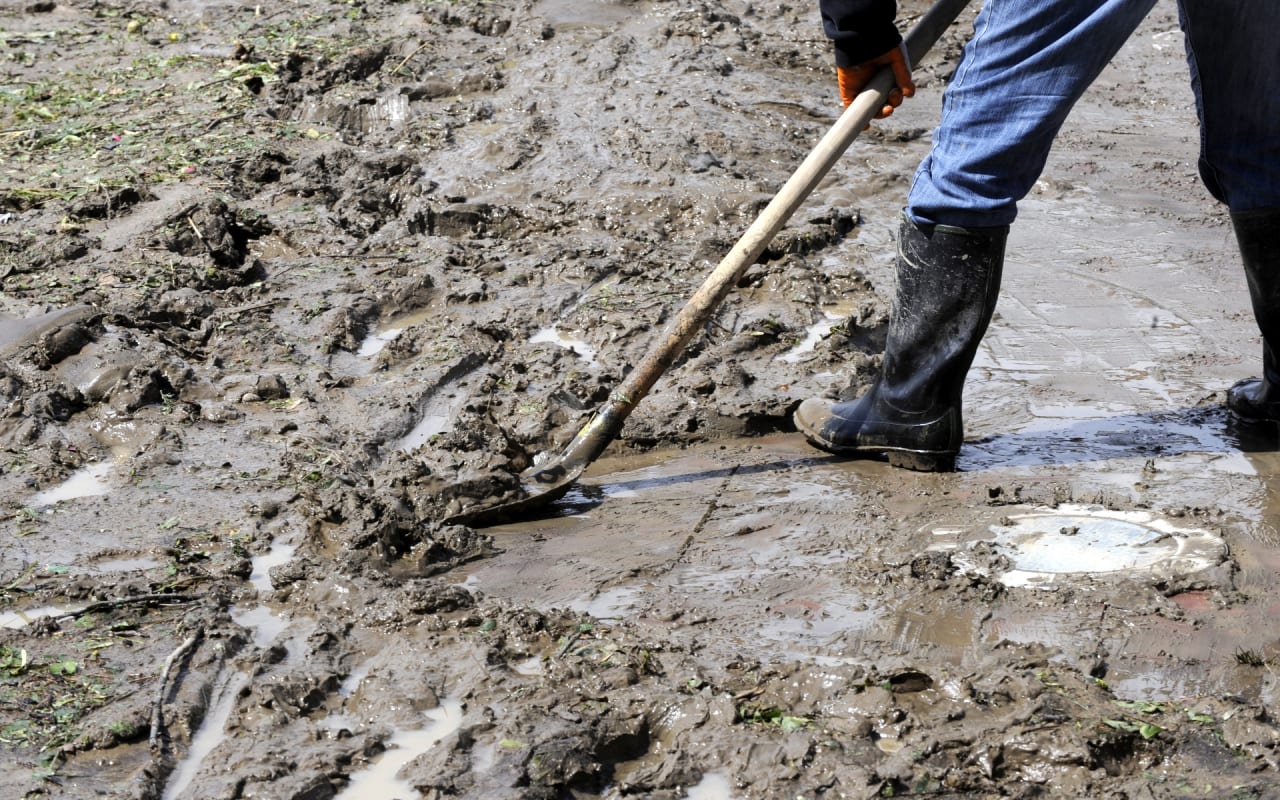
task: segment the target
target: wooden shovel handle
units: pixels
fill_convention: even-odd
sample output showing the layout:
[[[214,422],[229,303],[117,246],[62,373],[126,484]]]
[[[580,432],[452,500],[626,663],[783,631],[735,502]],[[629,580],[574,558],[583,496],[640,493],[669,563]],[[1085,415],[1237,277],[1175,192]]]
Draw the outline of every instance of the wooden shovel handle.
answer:
[[[886,102],[894,80],[887,66],[876,75],[809,154],[763,211],[676,316],[659,343],[652,349],[615,390],[604,413],[613,418],[618,426],[678,358],[694,335],[702,328],[748,267],[756,261],[772,239]],[[907,53],[914,68],[968,4],[969,0],[938,0],[910,31],[906,38]]]

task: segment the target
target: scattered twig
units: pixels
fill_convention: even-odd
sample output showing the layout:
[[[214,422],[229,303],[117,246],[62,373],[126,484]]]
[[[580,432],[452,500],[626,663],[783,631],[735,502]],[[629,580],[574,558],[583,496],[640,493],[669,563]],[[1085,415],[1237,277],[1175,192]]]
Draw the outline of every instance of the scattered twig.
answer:
[[[209,123],[207,125],[205,129],[206,133],[213,130],[215,128],[225,122],[240,118],[242,114],[228,114],[216,118]]]
[[[211,247],[195,222],[192,216],[188,215],[186,219],[197,238],[209,253],[213,252]]]
[[[198,87],[197,90],[202,90],[221,84],[230,82],[237,79],[236,76],[231,76],[227,76],[216,78],[205,83]]]
[[[292,7],[287,4],[278,9],[269,13],[263,13],[261,4],[260,3],[255,6],[254,16],[259,22],[268,20],[281,15],[291,13]]]
[[[203,598],[205,594],[169,594],[157,593],[95,602],[81,609],[60,614],[58,618],[67,617],[78,617],[88,614],[122,607],[155,603],[173,604],[194,602]]]
[[[193,649],[203,634],[203,627],[196,630],[193,634],[167,657],[161,671],[159,683],[152,710],[150,739],[149,745],[153,753],[158,751],[163,745],[162,739],[164,727],[162,711],[170,674],[175,664]]]
[[[216,316],[223,317],[234,316],[245,313],[271,307],[278,303],[279,299],[270,299],[264,301],[232,308],[222,309],[216,312]]]
[[[579,630],[574,632],[566,641],[562,648],[557,652],[556,658],[562,658],[581,637],[582,631]]]
[[[427,43],[423,42],[401,61],[391,72],[391,74],[395,74],[405,67],[409,61],[426,47]]]

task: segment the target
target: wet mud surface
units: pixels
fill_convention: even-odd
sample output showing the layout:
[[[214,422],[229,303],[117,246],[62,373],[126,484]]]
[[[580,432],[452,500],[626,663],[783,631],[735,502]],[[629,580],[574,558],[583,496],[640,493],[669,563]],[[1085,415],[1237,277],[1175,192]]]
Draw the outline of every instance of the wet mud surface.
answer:
[[[875,375],[887,316],[897,215],[971,16],[953,28],[917,75],[921,95],[855,143],[575,488],[540,517],[480,529],[443,523],[463,507],[519,494],[518,472],[579,429],[836,118],[829,50],[810,4],[606,2],[117,3],[23,1],[1,8],[0,347],[0,796],[160,798],[1021,797],[1278,797],[1280,465],[1274,442],[1234,429],[1221,405],[1226,386],[1256,372],[1259,348],[1228,224],[1195,177],[1196,127],[1173,3],[1163,1],[1073,115],[1012,236],[1002,300],[966,389],[967,440],[954,475],[916,474],[822,455],[795,435],[788,415],[807,395],[852,393]]]

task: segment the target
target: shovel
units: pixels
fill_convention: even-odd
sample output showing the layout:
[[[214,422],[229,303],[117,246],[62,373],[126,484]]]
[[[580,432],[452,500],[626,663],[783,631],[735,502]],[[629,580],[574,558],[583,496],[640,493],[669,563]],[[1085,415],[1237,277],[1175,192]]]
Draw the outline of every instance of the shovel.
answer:
[[[500,504],[471,506],[445,520],[446,524],[481,526],[507,520],[560,499],[621,431],[627,418],[661,375],[669,369],[750,265],[754,264],[767,245],[885,103],[894,83],[888,67],[881,70],[855,99],[762,212],[676,316],[663,337],[621,383],[559,455],[535,461],[535,466],[521,475],[524,497]],[[908,33],[905,40],[910,65],[918,64],[970,0],[938,0]]]

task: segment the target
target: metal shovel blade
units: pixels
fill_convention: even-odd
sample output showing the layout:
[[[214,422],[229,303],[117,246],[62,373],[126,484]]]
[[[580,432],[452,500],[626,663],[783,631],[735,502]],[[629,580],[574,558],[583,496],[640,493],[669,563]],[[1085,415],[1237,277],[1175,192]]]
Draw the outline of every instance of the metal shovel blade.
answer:
[[[519,518],[530,511],[544,507],[564,496],[585,470],[619,434],[625,420],[625,413],[619,414],[620,401],[614,400],[599,409],[576,435],[564,451],[521,474],[520,479],[523,496],[507,502],[468,508],[444,520],[445,524],[460,524],[480,527]]]

